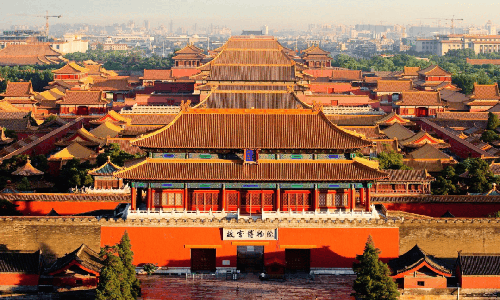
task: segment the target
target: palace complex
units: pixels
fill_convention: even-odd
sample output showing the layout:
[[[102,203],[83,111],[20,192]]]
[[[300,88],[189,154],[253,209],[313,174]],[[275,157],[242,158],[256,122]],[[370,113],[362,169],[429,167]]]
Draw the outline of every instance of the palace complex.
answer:
[[[314,45],[303,51],[301,57],[269,36],[235,36],[206,56],[201,48],[188,44],[174,55],[175,66],[169,70],[144,70],[143,77],[122,76],[88,60],[83,66],[72,62],[53,72],[55,77],[43,93],[34,92],[30,82],[9,83],[0,103],[0,162],[22,154],[31,156],[11,175],[37,177],[37,193],[18,192],[11,182],[0,194],[0,200],[11,201],[24,216],[0,218],[0,246],[28,251],[9,256],[0,251],[0,277],[12,283],[26,275],[26,285],[45,284],[57,286],[96,285],[102,265],[97,255],[100,246],[116,244],[126,231],[130,236],[135,265],[158,264],[161,273],[184,274],[199,272],[259,272],[273,268],[316,274],[353,274],[352,265],[371,236],[383,262],[389,262],[392,276],[401,288],[446,288],[457,282],[469,288],[499,288],[498,220],[481,218],[500,210],[500,197],[495,186],[486,194],[432,196],[431,183],[443,170],[470,156],[487,161],[494,176],[499,174],[500,143],[483,143],[479,137],[486,127],[488,112],[498,113],[500,98],[497,85],[475,85],[473,96],[456,97],[458,88],[451,83],[451,74],[438,66],[405,68],[403,72],[386,75],[332,67],[329,53]],[[67,164],[76,162],[94,165],[84,175],[93,177],[93,187],[72,187],[71,193],[43,193],[52,187],[40,177],[61,175]],[[388,151],[395,151],[409,170],[381,170],[376,157]],[[115,144],[130,157],[121,165],[100,154]],[[1,262],[16,259],[29,261],[31,267],[17,268],[14,276]],[[41,243],[51,249],[45,271],[36,264]],[[38,171],[35,156],[47,155],[47,168]],[[39,121],[52,112],[59,116],[46,122]],[[476,283],[481,276],[489,277],[483,285]],[[14,130],[19,140],[5,136]]]

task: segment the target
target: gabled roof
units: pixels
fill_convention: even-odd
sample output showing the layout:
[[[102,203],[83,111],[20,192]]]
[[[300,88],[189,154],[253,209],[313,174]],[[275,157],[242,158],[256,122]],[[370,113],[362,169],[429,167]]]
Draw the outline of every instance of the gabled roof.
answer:
[[[382,131],[388,138],[392,139],[397,138],[399,141],[408,139],[415,135],[416,134],[399,123],[394,123],[394,124],[387,128]]]
[[[437,65],[432,65],[428,67],[419,71],[418,73],[422,75],[431,76],[451,76],[452,74],[443,69]]]
[[[402,75],[405,76],[418,76],[418,72],[420,71],[420,67],[409,67],[405,66]]]
[[[393,113],[386,115],[347,115],[343,114],[335,115],[327,115],[327,118],[333,123],[339,126],[371,126],[379,124],[382,125],[389,125],[385,122],[389,121],[389,124],[391,124],[391,120],[395,114]]]
[[[95,91],[128,91],[132,89],[133,88],[129,87],[128,80],[127,78],[115,78],[111,77],[109,78],[104,80],[96,81],[92,84],[90,90]]]
[[[377,80],[377,88],[373,91],[378,92],[398,92],[400,93],[405,91],[409,91],[413,90],[413,85],[411,80]]]
[[[434,178],[428,174],[425,170],[384,170],[384,172],[388,173],[389,177],[385,179],[379,180],[382,182],[417,182],[432,181]]]
[[[129,124],[131,123],[131,119],[123,116],[119,113],[113,110],[109,110],[106,115],[105,115],[94,121],[91,121],[91,123],[98,123],[109,122],[116,123]]]
[[[38,43],[36,44],[27,44],[23,45],[19,44],[11,44],[0,50],[0,65],[14,66],[17,65],[40,65],[55,64],[59,63],[65,59],[61,56],[62,54],[52,49],[48,43]]]
[[[410,158],[417,159],[451,159],[451,157],[447,155],[438,149],[429,144],[425,144],[425,145],[419,148],[412,152],[408,155]]]
[[[415,91],[413,92],[402,92],[402,101],[398,101],[394,104],[401,106],[442,106],[446,105],[441,100],[439,92],[421,91]]]
[[[0,253],[0,273],[12,273],[35,274],[40,274],[41,269],[40,256],[41,254],[39,250],[33,253],[29,252],[5,251]]]
[[[74,91],[68,90],[62,100],[57,101],[61,105],[95,105],[99,104],[103,105],[108,103],[108,100],[106,100],[102,91]]]
[[[328,55],[331,53],[327,51],[322,49],[317,45],[313,45],[308,48],[304,50],[303,49],[303,54],[304,52],[305,56],[312,55]]]
[[[60,141],[56,142],[56,145],[68,145],[72,143],[77,142],[81,145],[94,146],[98,145],[102,145],[104,143],[104,139],[102,139],[96,136],[95,135],[84,128],[79,128],[75,133],[68,137]]]
[[[54,275],[64,271],[68,267],[75,263],[86,271],[95,275],[98,276],[103,265],[103,261],[99,258],[99,254],[88,247],[84,244],[83,244],[74,251],[60,258],[45,272],[49,275]]]
[[[109,176],[113,175],[113,173],[118,171],[122,169],[122,168],[112,163],[109,156],[108,155],[108,159],[106,163],[99,167],[88,171],[89,176],[90,175],[97,175],[102,176],[106,175]]]
[[[146,80],[171,80],[173,79],[172,74],[172,70],[152,70],[144,69],[144,74],[142,78],[141,76],[141,79]]]
[[[329,80],[334,80],[332,81],[339,80],[359,81],[363,80],[362,75],[362,71],[360,70],[332,70],[332,75]]]
[[[459,253],[458,260],[458,266],[460,270],[461,276],[472,276],[476,275],[483,276],[500,276],[500,254],[465,254]]]
[[[406,146],[411,144],[415,145],[422,144],[445,144],[444,140],[438,139],[432,136],[428,133],[424,131],[419,131],[419,132],[415,134],[411,137],[407,139],[401,141],[401,144]]]
[[[500,175],[500,163],[493,163],[495,162],[491,163],[489,168],[491,172],[495,175]]]
[[[102,139],[109,137],[113,138],[118,136],[118,135],[122,130],[122,128],[111,123],[106,121],[100,125],[96,128],[91,130],[90,133],[94,135],[95,137],[100,138],[104,138]]]
[[[470,98],[472,99],[470,100],[499,100],[500,98],[499,88],[497,83],[489,85],[480,85],[476,83],[474,83],[474,89],[473,94]]]
[[[411,124],[412,122],[408,120],[403,118],[394,112],[391,112],[380,119],[376,121],[376,124],[382,125],[395,124],[393,123],[407,124]]]
[[[86,68],[79,65],[74,62],[70,62],[66,64],[66,65],[59,69],[51,71],[55,74],[74,74],[85,73],[89,73],[89,69]]]
[[[56,160],[70,160],[75,158],[78,159],[89,159],[93,158],[97,156],[95,152],[83,146],[76,142],[74,142],[67,147],[60,151],[50,156],[48,159],[53,161]]]
[[[147,148],[206,149],[339,149],[357,149],[369,146],[373,143],[347,133],[329,121],[322,112],[314,112],[310,110],[249,110],[227,109],[222,110],[214,109],[190,109],[181,113],[168,125],[159,130],[135,140],[131,143],[140,147]]]
[[[36,94],[33,90],[31,81],[27,81],[29,82],[9,82],[8,81],[6,90],[4,94],[0,94],[0,96],[7,97],[28,97],[33,96]]]
[[[9,130],[20,131],[28,130],[31,126],[30,121],[31,112],[22,111],[14,112],[6,112],[0,111],[0,127],[3,127]]]
[[[353,160],[325,161],[314,160],[298,162],[294,160],[260,160],[258,164],[244,164],[240,161],[216,160],[179,160],[146,158],[136,164],[119,171],[113,174],[119,178],[139,180],[163,180],[167,179],[175,181],[183,180],[196,181],[262,181],[313,181],[317,182],[328,181],[373,180],[386,178],[388,174]]]
[[[19,167],[16,171],[12,172],[12,175],[21,176],[33,176],[42,175],[45,173],[41,171],[32,166],[31,161],[28,157],[26,164],[20,167]]]
[[[404,277],[404,275],[415,272],[424,267],[426,267],[437,274],[442,276],[449,277],[452,275],[452,271],[443,264],[443,262],[433,256],[428,254],[424,251],[416,244],[412,249],[395,259],[389,261],[388,265],[392,272],[390,277],[396,278],[400,278]]]
[[[9,102],[6,100],[0,100],[0,112],[20,112],[22,111],[18,108],[14,106]]]

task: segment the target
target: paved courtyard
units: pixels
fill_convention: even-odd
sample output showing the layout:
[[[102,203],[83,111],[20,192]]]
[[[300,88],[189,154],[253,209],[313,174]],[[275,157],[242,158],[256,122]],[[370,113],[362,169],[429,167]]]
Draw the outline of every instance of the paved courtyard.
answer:
[[[342,300],[353,299],[350,295],[354,276],[316,276],[314,280],[298,278],[290,279],[283,282],[279,281],[260,281],[256,275],[248,274],[246,277],[235,281],[220,279],[208,279],[176,277],[158,276],[139,276],[142,283],[142,299],[335,299]]]

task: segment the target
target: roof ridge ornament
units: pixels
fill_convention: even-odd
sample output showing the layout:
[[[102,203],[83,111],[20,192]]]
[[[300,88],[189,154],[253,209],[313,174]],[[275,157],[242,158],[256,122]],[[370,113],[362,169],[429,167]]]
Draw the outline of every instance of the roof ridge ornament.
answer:
[[[191,100],[187,100],[187,101],[182,100],[180,105],[181,111],[182,112],[188,112],[190,108]]]
[[[320,103],[315,101],[316,100],[313,100],[312,107],[312,111],[315,112],[322,112],[323,110],[323,104]]]

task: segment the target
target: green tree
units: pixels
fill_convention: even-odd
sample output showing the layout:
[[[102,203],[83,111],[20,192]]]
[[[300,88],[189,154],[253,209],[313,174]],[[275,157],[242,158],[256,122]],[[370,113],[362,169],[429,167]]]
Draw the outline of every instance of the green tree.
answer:
[[[17,210],[17,205],[15,205],[11,202],[7,200],[1,199],[0,200],[0,216],[18,216],[22,214],[18,211]]]
[[[496,179],[493,174],[490,170],[487,162],[478,158],[473,158],[468,160],[470,165],[467,170],[469,172],[468,176],[464,180],[465,185],[467,186],[468,192],[475,193],[484,193],[492,189],[492,183],[496,182]]]
[[[101,249],[100,256],[103,261],[103,266],[100,273],[99,281],[96,292],[96,300],[126,300],[133,299],[130,291],[130,287],[126,277],[125,269],[121,260],[117,254],[118,250],[118,246],[106,246]]]
[[[135,299],[140,296],[141,292],[140,281],[136,277],[135,267],[132,263],[134,254],[131,249],[131,241],[126,230],[118,246],[118,253],[121,260],[123,264],[125,275],[125,280],[127,280],[129,285],[131,289],[131,294],[134,300]]]
[[[488,115],[487,130],[495,130],[499,125],[500,127],[500,121],[497,115],[496,115],[491,112],[489,112]]]
[[[488,143],[491,142],[498,140],[500,138],[499,135],[492,130],[485,130],[482,134],[480,139],[484,142]]]
[[[88,174],[88,171],[94,167],[94,166],[87,162],[80,163],[78,159],[72,159],[63,166],[55,183],[56,185],[56,189],[61,192],[67,192],[71,188],[78,187],[89,186],[93,184],[93,180],[92,176]]]
[[[390,272],[388,266],[379,259],[380,250],[375,247],[371,235],[367,241],[362,255],[357,255],[356,258],[357,262],[353,263],[353,269],[357,276],[353,286],[355,292],[351,295],[358,299],[377,300],[394,300],[399,298],[399,293],[396,285],[390,276]]]
[[[113,163],[119,166],[123,166],[125,161],[141,157],[140,155],[133,155],[121,150],[119,145],[115,143],[113,143],[108,145],[104,146],[104,152],[98,155],[97,160],[97,165],[102,165],[107,162],[107,157],[109,156],[112,163]]]
[[[406,170],[411,169],[411,168],[403,164],[403,155],[394,151],[395,150],[392,150],[388,152],[382,152],[378,154],[377,158],[381,169],[399,169]]]
[[[17,184],[16,188],[20,191],[30,191],[31,189],[31,185],[27,177],[23,177],[19,183]]]

